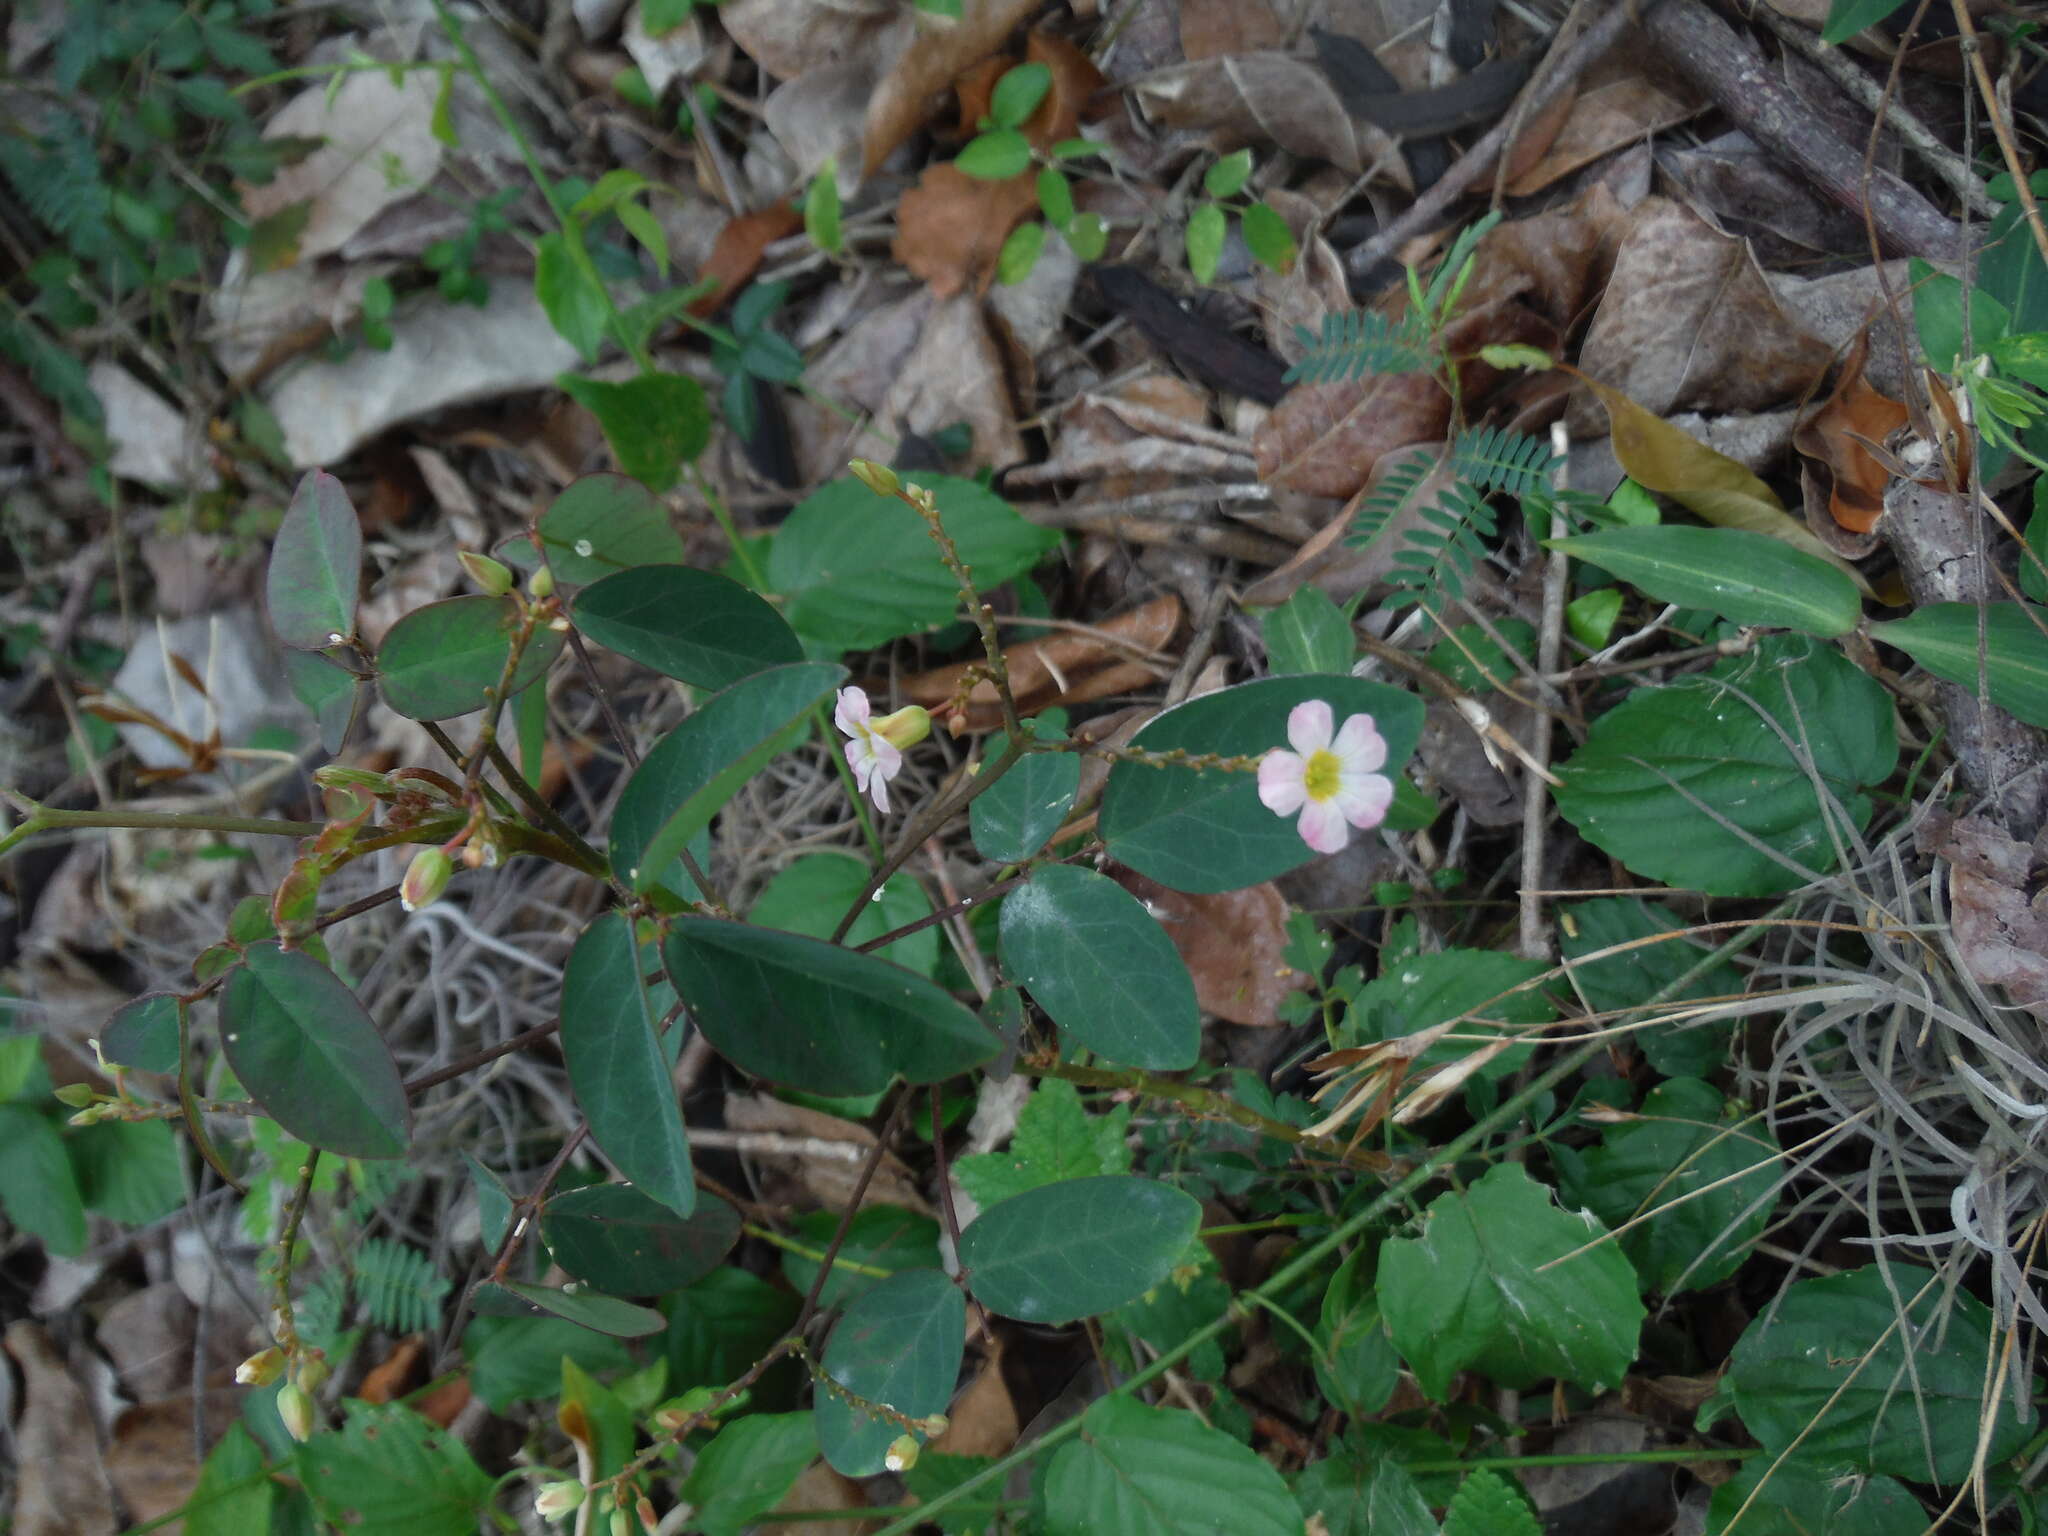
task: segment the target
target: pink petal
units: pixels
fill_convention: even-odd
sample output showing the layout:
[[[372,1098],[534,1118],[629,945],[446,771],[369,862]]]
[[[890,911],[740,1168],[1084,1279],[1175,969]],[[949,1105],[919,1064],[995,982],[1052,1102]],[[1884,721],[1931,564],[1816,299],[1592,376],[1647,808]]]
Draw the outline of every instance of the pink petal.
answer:
[[[835,722],[839,729],[848,736],[857,738],[863,734],[862,728],[871,716],[871,705],[864,691],[855,686],[839,690],[835,712]]]
[[[1332,708],[1325,700],[1308,700],[1294,707],[1288,718],[1287,733],[1289,744],[1296,752],[1305,758],[1330,745],[1334,722]]]
[[[870,750],[880,777],[885,780],[892,778],[901,771],[904,759],[901,749],[884,737],[877,734],[869,737]]]
[[[1300,808],[1306,797],[1304,782],[1305,765],[1301,756],[1283,749],[1273,749],[1262,758],[1258,770],[1259,796],[1263,804],[1277,815],[1288,816]]]
[[[886,774],[877,772],[868,787],[871,798],[878,811],[886,813],[889,809]]]
[[[1339,790],[1330,802],[1352,826],[1362,829],[1377,827],[1384,819],[1394,794],[1394,785],[1388,777],[1376,774],[1353,774],[1346,772],[1340,778]]]
[[[1340,759],[1344,773],[1377,771],[1385,762],[1387,754],[1386,744],[1378,732],[1371,716],[1367,714],[1354,714],[1346,720],[1334,739],[1332,750]]]
[[[1333,854],[1342,850],[1349,842],[1349,830],[1334,799],[1326,801],[1308,801],[1302,809],[1297,827],[1304,841],[1318,853]]]

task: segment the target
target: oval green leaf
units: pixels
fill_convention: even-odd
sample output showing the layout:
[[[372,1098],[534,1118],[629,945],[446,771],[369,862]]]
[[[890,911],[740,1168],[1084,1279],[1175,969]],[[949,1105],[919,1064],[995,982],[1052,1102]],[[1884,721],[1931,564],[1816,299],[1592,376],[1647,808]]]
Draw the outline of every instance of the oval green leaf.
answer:
[[[1263,200],[1248,206],[1241,216],[1241,227],[1246,244],[1255,259],[1274,272],[1284,274],[1291,269],[1300,252],[1284,217]]]
[[[982,134],[963,146],[955,161],[956,168],[964,175],[980,180],[1000,181],[1019,176],[1030,169],[1032,162],[1032,148],[1024,135],[1012,129],[998,128]]]
[[[1183,1536],[1187,1533],[1229,1530],[1232,1536],[1302,1536],[1303,1513],[1278,1471],[1245,1444],[1183,1410],[1151,1408],[1123,1394],[1101,1397],[1084,1414],[1079,1435],[1056,1451],[1045,1473],[1046,1530],[1056,1536],[1086,1536],[1114,1532],[1118,1536]]]
[[[1983,610],[1983,674],[1991,701],[2025,724],[2048,728],[2048,616],[2048,608],[2011,601],[1986,604]],[[1905,652],[1930,673],[1975,694],[1979,677],[1979,609],[1970,603],[1943,603],[1924,606],[1903,620],[1872,626],[1873,637]]]
[[[1191,273],[1199,283],[1207,284],[1214,280],[1219,263],[1227,231],[1227,218],[1221,206],[1205,202],[1195,208],[1188,221],[1185,231],[1185,244]]]
[[[479,1285],[472,1304],[477,1312],[490,1316],[531,1317],[553,1316],[599,1333],[625,1338],[641,1337],[663,1330],[668,1322],[660,1312],[596,1292],[555,1288],[533,1283],[508,1280]]]
[[[1079,790],[1080,756],[1072,752],[1034,752],[1019,759],[995,784],[971,803],[969,814],[971,837],[982,857],[996,863],[1015,863],[1035,855],[1062,825]],[[1061,739],[1061,733],[1041,721],[1031,721],[1028,728],[1041,739]],[[1007,748],[1007,739],[999,733],[988,744],[986,759],[992,761]]]
[[[1062,1324],[1124,1306],[1164,1279],[1182,1257],[1200,1225],[1201,1205],[1193,1197],[1166,1184],[1131,1176],[1107,1176],[1052,1183],[1005,1200],[983,1213],[960,1235],[959,1258],[972,1294],[994,1312],[1026,1322]]]
[[[1001,948],[1010,976],[1022,984],[1064,1034],[1115,1062],[1155,1070],[1182,1070],[1194,1065],[1200,1052],[1200,1017],[1192,980],[1174,944],[1141,901],[1104,875],[1071,865],[1049,865],[1004,897],[1000,914]]]
[[[809,937],[709,918],[683,917],[672,920],[662,951],[672,979],[708,1041],[729,1060],[753,1075],[815,1093],[846,1096],[879,1091],[898,1073],[914,1084],[941,1081],[992,1059],[999,1044],[973,1013],[932,982],[903,967]]]
[[[266,597],[273,627],[286,646],[314,651],[343,642],[353,635],[362,562],[361,524],[339,479],[317,468],[304,475],[280,524],[266,573]]]
[[[565,1271],[608,1292],[630,1295],[654,1295],[690,1285],[716,1268],[738,1239],[742,1220],[732,1207],[714,1196],[698,1196],[695,1210],[686,1218],[631,1185],[607,1184],[576,1189],[551,1198],[545,1207],[541,1232],[552,1256]]]
[[[657,494],[675,486],[683,464],[695,462],[709,442],[711,416],[703,389],[693,378],[655,371],[614,383],[564,374],[557,381],[561,388],[596,417],[623,473]],[[568,582],[589,578],[567,576],[558,566],[557,577]],[[669,533],[664,516],[661,530]]]
[[[1294,820],[1274,815],[1260,802],[1253,773],[1120,763],[1111,768],[1098,825],[1113,857],[1160,883],[1189,893],[1210,894],[1257,884],[1303,866],[1318,856],[1300,839]],[[1339,675],[1304,675],[1260,680],[1210,694],[1167,711],[1139,732],[1132,745],[1154,751],[1174,750],[1254,757],[1286,744],[1287,715],[1295,705],[1313,698],[1329,702],[1339,724],[1354,713],[1371,714],[1389,752],[1381,773],[1396,776],[1419,740],[1425,710],[1419,697],[1385,685]]]
[[[102,1050],[107,1060],[138,1070],[167,1074],[178,1069],[183,1003],[178,993],[159,992],[137,997],[113,1012],[101,1034]]]
[[[288,685],[313,717],[325,752],[338,754],[362,706],[362,677],[318,652],[288,649],[282,657]]]
[[[687,1135],[670,1074],[671,1059],[657,1033],[662,1014],[642,975],[656,960],[652,949],[635,944],[630,917],[614,910],[596,917],[577,940],[564,970],[560,1006],[560,1040],[573,1090],[598,1146],[620,1171],[653,1199],[684,1218],[695,1210],[696,1192]]]
[[[822,850],[801,857],[775,875],[746,915],[753,925],[830,939],[841,918],[862,899],[870,871],[860,858],[840,850]],[[885,883],[877,899],[866,902],[842,941],[848,948],[861,949],[869,940],[932,915],[930,900],[916,880],[900,870]],[[869,952],[931,978],[936,974],[940,957],[939,929],[933,925]]]
[[[581,590],[571,603],[574,623],[588,638],[663,675],[707,689],[722,689],[769,667],[804,660],[802,646],[780,615],[758,595],[723,576],[681,565],[653,564],[614,573]]]
[[[1831,638],[1850,632],[1861,618],[1861,597],[1852,581],[1834,566],[1777,539],[1740,529],[1664,525],[1610,530],[1545,542],[1547,546],[1601,567],[1659,601],[1702,608],[1742,625],[1769,625]]]
[[[1788,890],[1835,863],[1835,845],[1803,756],[1810,760],[1829,796],[1860,829],[1873,811],[1863,787],[1884,782],[1897,763],[1898,747],[1889,698],[1878,684],[1834,650],[1801,636],[1768,636],[1753,652],[1663,688],[1642,688],[1594,723],[1584,746],[1561,767],[1555,803],[1582,835],[1641,876],[1715,895],[1756,896]]]
[[[989,115],[997,125],[1004,128],[1021,129],[1046,96],[1052,85],[1052,73],[1049,66],[1041,62],[1030,62],[1008,69],[997,82],[990,99]]]
[[[753,675],[715,695],[658,743],[628,780],[612,816],[609,843],[613,873],[638,892],[671,882],[669,867],[690,841],[759,767],[790,743],[792,728],[846,676],[843,667],[813,662],[774,667]]]
[[[357,997],[333,972],[302,950],[285,950],[275,941],[252,944],[228,974],[221,1000],[221,1039],[228,1062],[255,1102],[290,1135],[323,1150],[358,1158],[392,1158],[405,1154],[411,1114],[391,1051]]]
[[[457,597],[429,604],[401,617],[386,634],[377,655],[378,675],[386,703],[401,716],[424,721],[451,718],[481,709],[502,677],[520,615],[516,599],[477,594]],[[514,694],[541,677],[563,646],[565,635],[542,625],[530,636],[509,690]]]
[[[648,564],[682,565],[688,557],[683,541],[670,525],[666,507],[648,487],[624,474],[601,473],[583,476],[561,491],[535,525],[549,564],[559,582],[574,585],[587,584],[618,571]]]
[[[887,1447],[904,1432],[898,1421],[877,1415],[831,1390],[832,1381],[858,1397],[914,1420],[944,1411],[950,1402],[962,1360],[966,1325],[965,1301],[960,1289],[938,1269],[913,1269],[890,1276],[850,1303],[822,1354],[822,1369],[829,1382],[819,1382],[813,1407],[819,1446],[827,1461],[844,1476],[863,1477],[883,1472]]]

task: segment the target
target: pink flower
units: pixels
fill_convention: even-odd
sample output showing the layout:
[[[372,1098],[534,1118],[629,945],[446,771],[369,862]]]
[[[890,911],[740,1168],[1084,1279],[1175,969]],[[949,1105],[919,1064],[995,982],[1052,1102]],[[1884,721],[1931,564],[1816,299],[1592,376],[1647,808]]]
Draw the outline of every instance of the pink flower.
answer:
[[[1286,734],[1293,750],[1275,749],[1265,754],[1258,769],[1259,796],[1266,807],[1282,817],[1299,813],[1298,829],[1304,841],[1318,853],[1331,854],[1341,851],[1349,842],[1349,828],[1370,829],[1383,821],[1394,794],[1392,780],[1376,771],[1386,761],[1387,747],[1368,714],[1352,714],[1333,735],[1334,712],[1325,700],[1309,700],[1291,710]]]
[[[926,738],[930,730],[930,716],[924,708],[912,704],[878,720],[871,719],[871,704],[862,689],[849,687],[839,691],[834,719],[839,729],[847,735],[846,756],[860,790],[870,794],[878,810],[888,812],[887,782],[899,773],[903,765],[903,750]]]

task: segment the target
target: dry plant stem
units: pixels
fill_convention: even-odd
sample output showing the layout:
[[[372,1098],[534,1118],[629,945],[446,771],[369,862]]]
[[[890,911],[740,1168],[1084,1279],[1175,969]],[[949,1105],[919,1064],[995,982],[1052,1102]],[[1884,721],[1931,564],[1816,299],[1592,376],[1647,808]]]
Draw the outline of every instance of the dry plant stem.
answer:
[[[325,823],[214,815],[202,813],[158,813],[120,810],[69,810],[45,807],[24,798],[19,802],[25,813],[24,822],[0,839],[0,858],[38,833],[71,829],[94,828],[139,830],[204,831],[303,838],[320,834]]]
[[[1645,21],[1645,28],[1669,61],[1767,152],[1793,165],[1831,199],[1870,222],[1882,246],[1894,253],[1943,260],[1956,260],[1963,251],[1961,230],[1900,177],[1879,170],[1865,176],[1863,155],[1833,134],[1818,115],[1770,70],[1759,50],[1698,0],[1665,0]]]
[[[1548,959],[1549,947],[1540,898],[1532,894],[1544,885],[1543,870],[1549,815],[1549,789],[1543,779],[1533,772],[1525,775],[1522,829],[1521,890],[1519,912],[1519,948],[1524,959]],[[1546,677],[1557,670],[1562,648],[1565,603],[1569,580],[1569,558],[1563,551],[1552,549],[1545,559],[1536,665],[1537,675]],[[1535,761],[1548,766],[1551,754],[1554,721],[1549,710],[1537,710],[1532,720],[1530,752]],[[1553,449],[1559,452],[1559,490],[1564,478],[1563,462],[1569,447],[1562,422],[1552,428]],[[1546,515],[1546,537],[1555,540],[1561,533],[1561,520],[1554,510]]]
[[[931,1143],[935,1160],[935,1172],[948,1247],[957,1258],[961,1232],[954,1201],[951,1178],[944,1146],[944,1127],[940,1087],[934,1083],[928,1088],[931,1120]]]
[[[445,1066],[420,1075],[404,1083],[404,1092],[409,1099],[427,1089],[460,1076],[491,1061],[541,1043],[551,1037],[559,1030],[560,1022],[558,1018],[513,1036],[495,1045],[472,1052]]]
[[[1895,130],[1901,138],[1974,214],[1987,219],[1998,209],[1985,192],[1981,181],[1971,173],[1966,159],[1952,151],[1887,90],[1849,60],[1842,49],[1821,43],[1814,33],[1765,4],[1748,9],[1745,14],[1764,23],[1780,41],[1813,63],[1861,106]]]
[[[309,1148],[299,1179],[287,1207],[280,1236],[277,1276],[277,1343],[296,1364],[300,1349],[290,1291],[293,1249],[309,1203],[315,1173],[321,1153],[319,1148]]]
[[[1951,7],[1966,54],[2007,169],[2039,252],[2048,262],[2048,232],[2012,135],[2011,126],[2002,108],[1984,56],[1981,37],[1965,0],[1951,0]]]
[[[1619,0],[1523,90],[1513,110],[1468,149],[1435,184],[1419,196],[1404,213],[1369,240],[1346,255],[1345,265],[1352,278],[1362,277],[1410,239],[1433,228],[1463,194],[1489,172],[1512,136],[1517,113],[1537,114],[1620,39],[1626,31],[1657,8],[1661,0],[1641,0],[1633,6]]]
[[[801,1347],[802,1336],[816,1313],[819,1299],[854,1218],[915,1094],[915,1089],[906,1088],[898,1097],[884,1126],[867,1154],[843,1212],[788,1337],[794,1347]]]

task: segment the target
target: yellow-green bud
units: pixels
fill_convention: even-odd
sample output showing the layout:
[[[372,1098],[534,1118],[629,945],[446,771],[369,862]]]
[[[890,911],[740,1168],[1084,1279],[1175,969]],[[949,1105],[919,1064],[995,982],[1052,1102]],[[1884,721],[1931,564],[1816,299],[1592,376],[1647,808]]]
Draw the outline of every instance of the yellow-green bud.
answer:
[[[920,1427],[925,1435],[930,1438],[936,1438],[945,1434],[950,1426],[950,1420],[945,1413],[934,1413],[925,1417],[921,1422]]]
[[[637,1498],[635,1513],[639,1522],[647,1536],[654,1536],[659,1524],[657,1513],[651,1500],[643,1494]]]
[[[586,1490],[581,1483],[565,1480],[546,1484],[539,1491],[534,1501],[535,1512],[541,1519],[553,1522],[560,1521],[580,1507],[585,1500]]]
[[[921,706],[909,705],[870,723],[871,731],[889,741],[900,750],[908,748],[926,739],[930,735],[931,719],[928,711]]]
[[[83,1083],[71,1083],[54,1089],[54,1096],[61,1103],[73,1109],[81,1109],[95,1102],[97,1096],[96,1092],[90,1085]]]
[[[453,872],[453,862],[446,850],[438,846],[421,849],[413,858],[400,885],[399,897],[403,911],[412,912],[435,901],[445,889]]]
[[[610,1528],[611,1536],[633,1536],[633,1521],[628,1511],[622,1508],[615,1508],[610,1517]]]
[[[267,1386],[276,1381],[284,1368],[285,1356],[280,1348],[272,1346],[249,1357],[236,1368],[235,1379],[240,1384],[257,1387]]]
[[[336,764],[328,764],[314,770],[312,777],[317,786],[327,790],[360,789],[379,796],[393,793],[394,787],[389,776],[385,774]]]
[[[514,573],[505,565],[492,557],[472,551],[460,551],[458,558],[464,570],[479,589],[488,595],[501,596],[511,591],[515,581]]]
[[[309,1393],[317,1391],[331,1376],[332,1370],[323,1350],[313,1349],[306,1352],[300,1361],[295,1376],[296,1381]]]
[[[276,1406],[281,1421],[288,1434],[296,1441],[304,1444],[311,1436],[314,1420],[314,1405],[308,1392],[296,1382],[287,1382],[278,1392]]]
[[[97,1124],[117,1114],[120,1106],[110,1101],[90,1105],[78,1111],[68,1118],[67,1124],[77,1129]]]
[[[849,470],[855,478],[878,495],[893,496],[900,491],[900,480],[893,470],[886,466],[867,459],[856,459],[849,462]]]
[[[527,582],[527,591],[533,599],[542,600],[551,596],[555,589],[555,577],[550,567],[543,564],[530,575]]]
[[[917,1439],[909,1433],[896,1438],[888,1447],[885,1454],[885,1470],[894,1473],[901,1473],[909,1470],[916,1464],[920,1448]]]

